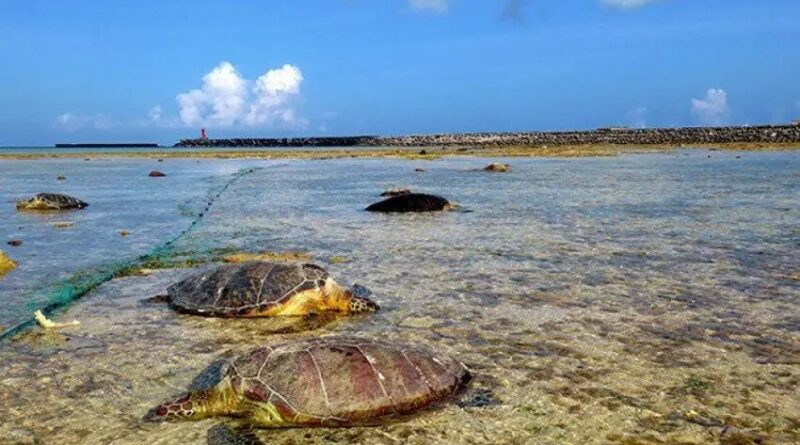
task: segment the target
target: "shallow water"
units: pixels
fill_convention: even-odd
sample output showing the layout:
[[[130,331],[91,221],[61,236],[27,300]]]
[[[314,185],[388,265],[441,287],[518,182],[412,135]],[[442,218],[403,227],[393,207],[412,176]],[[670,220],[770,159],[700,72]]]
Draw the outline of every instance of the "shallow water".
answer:
[[[265,342],[332,333],[349,333],[428,345],[463,360],[477,374],[473,388],[491,396],[489,407],[462,407],[451,403],[409,420],[377,428],[303,429],[258,432],[265,443],[473,443],[552,444],[746,443],[745,439],[787,444],[800,442],[800,254],[800,155],[793,153],[744,153],[692,151],[666,154],[586,159],[512,159],[513,173],[493,174],[471,171],[489,160],[453,159],[434,161],[370,160],[287,161],[145,160],[61,160],[0,162],[2,201],[37,192],[46,186],[78,195],[93,204],[85,211],[50,217],[17,214],[9,203],[0,210],[0,235],[24,240],[21,248],[3,247],[21,266],[0,282],[1,316],[10,321],[34,307],[20,295],[38,296],[43,282],[140,255],[185,229],[213,191],[241,167],[261,167],[234,183],[176,249],[199,254],[213,249],[307,251],[340,282],[357,282],[371,289],[383,310],[371,316],[344,318],[309,326],[278,320],[219,320],[177,315],[164,306],[140,302],[191,271],[178,269],[112,280],[76,303],[56,318],[81,321],[81,326],[50,333],[34,330],[0,346],[0,436],[12,443],[172,444],[205,443],[207,431],[221,420],[151,425],[138,421],[148,408],[185,388],[208,363]],[[360,211],[384,189],[397,186],[441,194],[461,204],[465,211],[419,215],[376,215]],[[75,227],[61,231],[50,226],[51,218],[75,221]],[[144,177],[151,168],[166,171],[168,183]],[[65,174],[69,180],[56,184],[56,175]]]

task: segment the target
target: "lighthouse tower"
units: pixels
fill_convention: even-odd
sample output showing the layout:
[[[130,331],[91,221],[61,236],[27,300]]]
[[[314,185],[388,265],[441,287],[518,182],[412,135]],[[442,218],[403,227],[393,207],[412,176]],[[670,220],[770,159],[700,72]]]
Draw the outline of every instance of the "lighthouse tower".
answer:
[[[200,139],[205,140],[209,139],[208,138],[205,128],[201,128],[200,135]]]

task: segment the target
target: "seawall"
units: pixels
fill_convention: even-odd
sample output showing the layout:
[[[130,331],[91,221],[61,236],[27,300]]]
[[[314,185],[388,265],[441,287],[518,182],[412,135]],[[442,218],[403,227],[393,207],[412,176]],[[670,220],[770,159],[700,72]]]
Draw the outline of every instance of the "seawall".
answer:
[[[766,126],[712,127],[658,128],[650,129],[609,128],[586,131],[444,134],[399,136],[357,136],[335,137],[193,139],[184,139],[174,145],[178,147],[341,147],[364,146],[442,146],[465,145],[493,146],[530,145],[534,146],[549,145],[553,146],[568,145],[607,144],[630,145],[680,145],[703,144],[748,143],[800,143],[800,125],[771,125]]]

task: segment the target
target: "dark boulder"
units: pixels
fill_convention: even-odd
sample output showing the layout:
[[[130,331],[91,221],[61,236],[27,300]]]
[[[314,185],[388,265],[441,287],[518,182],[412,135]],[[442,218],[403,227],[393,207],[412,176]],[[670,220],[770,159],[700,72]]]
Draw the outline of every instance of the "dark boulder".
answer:
[[[411,193],[392,197],[373,204],[366,208],[367,211],[388,213],[393,212],[422,212],[448,210],[454,207],[447,199],[439,196],[416,193]]]

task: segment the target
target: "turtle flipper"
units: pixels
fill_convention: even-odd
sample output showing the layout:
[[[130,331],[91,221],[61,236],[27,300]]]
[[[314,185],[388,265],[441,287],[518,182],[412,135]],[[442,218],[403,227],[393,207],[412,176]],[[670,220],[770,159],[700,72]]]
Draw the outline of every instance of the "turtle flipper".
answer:
[[[233,426],[222,424],[210,428],[207,433],[207,445],[266,445],[256,435],[252,427],[242,426]]]

